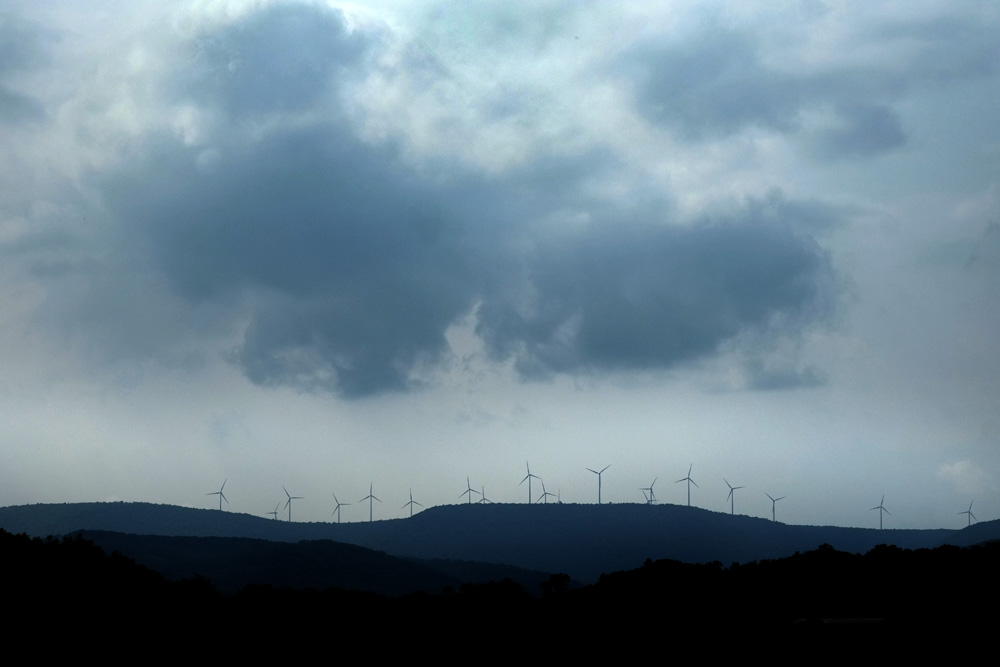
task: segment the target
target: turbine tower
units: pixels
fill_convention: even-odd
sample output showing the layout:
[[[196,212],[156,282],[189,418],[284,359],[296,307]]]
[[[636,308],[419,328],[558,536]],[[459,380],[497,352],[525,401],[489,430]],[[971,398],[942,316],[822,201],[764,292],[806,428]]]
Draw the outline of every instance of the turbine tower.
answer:
[[[275,520],[277,519],[278,509],[280,506],[280,500],[274,511],[266,513],[264,514],[272,516]]]
[[[228,505],[228,499],[224,496],[223,491],[225,485],[228,480],[226,479],[223,484],[219,491],[206,494],[207,495],[219,495],[219,510],[222,511],[222,503],[224,499]]]
[[[971,520],[977,520],[973,513],[970,511],[974,501],[970,503],[968,510],[964,511],[958,513],[959,515],[964,514],[968,516],[968,522],[967,527],[971,525]]]
[[[776,502],[782,499],[786,498],[785,496],[777,498],[772,497],[765,492],[765,494],[772,502],[772,521],[775,521],[775,506]]]
[[[653,481],[649,487],[645,487],[639,488],[643,493],[647,505],[653,505],[656,501],[655,495],[653,489],[654,485],[658,478],[657,476]]]
[[[490,504],[493,502],[485,496],[485,488],[483,484],[481,492],[481,497],[477,504]]]
[[[288,498],[285,506],[288,510],[288,521],[291,522],[291,518],[292,502],[295,499],[303,499],[303,497],[297,497],[291,496],[285,487],[283,487],[283,491],[284,490]]]
[[[528,504],[532,504],[531,482],[532,478],[541,479],[534,475],[530,472],[530,467],[527,461],[526,462],[527,475],[523,478],[519,484],[520,485],[524,483],[524,481],[528,481],[529,486],[528,489]]]
[[[370,483],[370,491],[369,495],[361,499],[359,502],[369,501],[370,509],[370,522],[374,521],[373,520],[373,502],[377,501],[381,503],[382,501],[373,495],[373,483]]]
[[[687,504],[690,508],[690,485],[694,484],[697,488],[698,486],[691,477],[690,475],[693,468],[693,463],[689,467],[689,471],[687,477],[676,480],[675,484],[676,483],[687,481]]]
[[[410,510],[410,519],[413,515],[413,505],[417,505],[423,508],[423,505],[418,502],[414,501],[412,495],[412,487],[409,491],[409,502],[404,504],[402,508],[409,506]]]
[[[735,490],[746,488],[743,486],[738,486],[734,487],[724,478],[725,483],[726,483],[730,490],[726,500],[731,500],[731,515],[734,515],[734,510]]]
[[[467,475],[467,490],[461,494],[460,494],[459,498],[464,496],[468,496],[468,503],[472,505],[472,494],[477,493],[474,489],[471,488],[471,484]]]
[[[350,505],[350,503],[341,503],[333,492],[333,495],[336,505],[334,510],[331,516],[336,513],[338,525],[341,522],[341,507],[346,505]]]
[[[603,468],[599,471],[588,468],[586,469],[598,476],[599,484],[598,504],[602,503],[601,497],[602,487],[602,476],[603,472],[607,470],[610,466],[610,464]]]
[[[879,505],[870,509],[869,511],[879,510],[880,524],[880,531],[883,527],[883,513],[892,515],[884,506],[884,493]],[[971,504],[970,507],[971,510]]]

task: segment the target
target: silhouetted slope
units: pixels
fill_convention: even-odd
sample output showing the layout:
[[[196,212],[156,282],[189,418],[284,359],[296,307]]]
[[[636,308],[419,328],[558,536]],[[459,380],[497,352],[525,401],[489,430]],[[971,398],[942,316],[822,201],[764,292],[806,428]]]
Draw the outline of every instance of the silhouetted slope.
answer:
[[[636,567],[648,558],[695,562],[744,562],[781,557],[827,544],[846,552],[863,553],[884,542],[911,549],[951,544],[965,546],[1000,538],[1000,521],[983,522],[961,530],[886,530],[792,525],[674,505],[523,505],[517,504],[455,505],[430,508],[411,518],[359,523],[293,523],[215,510],[199,510],[140,503],[41,505],[0,508],[0,528],[37,535],[61,535],[84,529],[155,535],[248,537],[278,541],[330,540],[363,546],[397,556],[464,560],[506,564],[544,572],[565,572],[581,582],[594,581],[602,573]]]
[[[107,553],[118,552],[174,580],[200,576],[207,578],[222,592],[232,593],[250,584],[276,587],[357,589],[393,596],[420,591],[437,593],[446,586],[458,586],[462,581],[422,564],[358,546],[324,540],[290,543],[243,538],[145,536],[99,531],[83,531],[78,535],[93,542]]]
[[[552,576],[539,598],[511,580],[465,585],[434,595],[421,593],[392,598],[369,592],[256,585],[224,597],[204,578],[173,582],[119,554],[108,555],[81,537],[42,540],[0,531],[0,564],[9,573],[4,600],[13,613],[5,626],[14,646],[50,638],[78,652],[105,641],[106,649],[132,656],[177,649],[188,659],[213,647],[229,657],[282,657],[295,648],[330,647],[332,641],[359,647],[375,641],[375,657],[449,651],[464,654],[507,645],[533,656],[547,649],[552,656],[593,656],[605,645],[614,646],[616,656],[644,654],[666,642],[681,648],[706,639],[714,657],[731,646],[744,654],[753,640],[771,655],[785,649],[801,660],[800,648],[827,650],[841,646],[844,638],[857,638],[861,649],[891,645],[896,657],[901,646],[925,646],[927,640],[989,642],[998,618],[996,599],[1000,543],[964,548],[949,546],[911,551],[883,545],[863,555],[837,551],[828,545],[781,559],[725,567],[719,563],[694,564],[668,560],[648,561],[640,568],[605,574],[594,584],[570,591],[565,576]],[[314,545],[259,544],[254,540],[224,540],[234,547],[312,550]],[[339,545],[320,545],[322,557],[351,555]],[[322,563],[296,558],[287,566],[323,567]],[[818,632],[830,622],[854,631]],[[198,538],[202,544],[213,545],[215,538]],[[187,538],[174,541],[182,549]]]
[[[104,531],[80,531],[77,535],[91,541],[108,553],[117,552],[173,580],[202,576],[208,579],[222,592],[231,593],[249,585],[302,588],[360,590],[391,596],[420,592],[437,593],[447,587],[456,588],[465,582],[484,583],[494,580],[510,579],[533,590],[549,575],[506,566],[439,560],[428,561],[390,556],[384,552],[327,540],[304,541],[293,543],[245,538],[191,537],[137,535]]]

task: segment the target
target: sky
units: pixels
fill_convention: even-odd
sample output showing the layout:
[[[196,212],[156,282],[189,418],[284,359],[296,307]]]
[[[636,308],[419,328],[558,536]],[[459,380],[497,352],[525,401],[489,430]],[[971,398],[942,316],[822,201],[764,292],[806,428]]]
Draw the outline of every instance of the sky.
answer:
[[[1000,519],[1000,74],[1000,7],[979,1],[606,3],[592,2],[34,2],[8,0],[0,18],[0,505],[121,500],[215,508],[223,481],[228,510],[264,516],[295,494],[295,520],[330,522],[336,493],[344,521],[368,520],[362,498],[374,490],[376,519],[404,517],[410,492],[425,507],[463,502],[467,483],[496,503],[527,501],[526,464],[562,502],[596,502],[599,469],[604,502],[641,502],[650,483],[660,503],[685,503],[689,466],[694,506],[729,512],[727,481],[736,487],[735,512],[769,518],[774,495],[779,521],[877,528],[883,494],[886,528],[960,528],[970,503],[978,520]]]

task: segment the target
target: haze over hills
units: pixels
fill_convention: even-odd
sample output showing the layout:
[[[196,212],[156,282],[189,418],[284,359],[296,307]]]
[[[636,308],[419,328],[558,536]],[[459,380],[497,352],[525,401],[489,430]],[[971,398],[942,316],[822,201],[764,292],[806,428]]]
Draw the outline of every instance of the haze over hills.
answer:
[[[563,572],[585,584],[605,573],[638,567],[645,559],[672,559],[685,562],[745,562],[782,557],[828,544],[841,551],[863,553],[882,543],[909,549],[931,548],[946,544],[966,546],[1000,538],[1000,521],[981,522],[962,530],[891,530],[795,525],[677,505],[578,505],[570,504],[524,505],[514,504],[437,506],[409,518],[360,523],[294,523],[235,513],[143,503],[78,503],[0,507],[0,527],[8,531],[36,536],[63,535],[82,530],[110,531],[140,535],[252,538],[273,541],[329,540],[375,549],[394,556],[428,559],[445,559],[502,564],[544,572]]]

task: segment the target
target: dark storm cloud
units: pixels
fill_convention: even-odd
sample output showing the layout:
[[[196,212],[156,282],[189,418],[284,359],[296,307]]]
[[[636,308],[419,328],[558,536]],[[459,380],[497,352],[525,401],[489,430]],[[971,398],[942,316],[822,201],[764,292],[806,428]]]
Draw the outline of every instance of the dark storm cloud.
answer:
[[[323,98],[338,81],[337,75],[348,71],[364,54],[376,37],[370,34],[363,35],[350,33],[339,11],[312,5],[275,4],[252,13],[240,21],[197,39],[192,46],[195,63],[178,85],[197,101],[217,104],[233,115],[242,116],[270,112],[294,112],[309,109]]]
[[[11,122],[18,122],[30,120],[37,120],[43,117],[44,113],[42,105],[37,100],[13,91],[0,84],[0,121]]]
[[[679,136],[694,141],[725,138],[752,126],[792,135],[802,134],[817,156],[828,158],[868,157],[897,149],[906,143],[905,129],[892,105],[906,91],[926,85],[938,86],[957,80],[989,74],[1000,61],[994,27],[988,22],[978,24],[967,17],[936,22],[891,23],[870,28],[862,36],[866,47],[876,43],[885,55],[885,62],[875,61],[862,66],[850,63],[811,70],[796,63],[777,63],[767,44],[751,26],[739,31],[709,22],[682,40],[645,44],[626,56],[621,66],[636,83],[636,105],[647,118],[672,128]],[[802,116],[806,111],[832,117],[831,123],[814,129]]]
[[[665,226],[646,220],[605,221],[580,233],[541,241],[524,264],[524,290],[509,298],[488,299],[481,305],[479,331],[497,357],[515,356],[521,373],[530,376],[586,370],[665,368],[715,352],[720,344],[749,329],[768,327],[779,315],[789,327],[823,316],[829,303],[830,265],[827,257],[810,237],[794,232],[791,222],[763,223],[749,210],[728,220],[704,222],[690,226]]]
[[[844,157],[866,157],[895,149],[906,143],[906,136],[896,115],[886,107],[867,105],[851,105],[839,110],[839,118],[840,122],[837,126],[816,132],[813,145],[820,156],[833,158]]]
[[[173,297],[202,315],[212,312],[242,339],[227,355],[253,383],[329,391],[354,398],[413,387],[416,370],[434,366],[448,350],[445,332],[478,306],[478,330],[495,359],[513,359],[527,378],[562,372],[667,368],[711,353],[743,332],[780,324],[786,332],[825,314],[830,262],[806,232],[837,223],[837,213],[815,202],[790,202],[776,194],[721,218],[683,225],[666,217],[658,202],[632,203],[624,213],[587,195],[587,185],[615,166],[610,156],[548,157],[489,180],[444,167],[428,179],[407,165],[392,148],[363,142],[329,98],[318,95],[364,74],[364,53],[381,39],[347,31],[337,12],[283,5],[199,41],[202,60],[187,83],[178,75],[174,88],[183,101],[248,122],[267,117],[267,130],[224,135],[217,144],[191,146],[171,134],[150,134],[118,168],[92,176],[110,218],[110,243],[101,264],[123,270],[116,282],[103,271],[89,289],[110,291],[115,303],[139,302],[145,284],[166,284]],[[274,118],[317,108],[321,120],[281,123]],[[119,336],[146,334],[115,312]],[[160,337],[169,337],[171,315],[140,318],[157,324]],[[551,220],[591,219],[587,226],[563,229]],[[151,272],[139,281],[128,270]],[[210,86],[208,71],[224,78]],[[189,328],[191,317],[175,324]]]
[[[40,119],[44,114],[42,106],[37,100],[16,90],[8,81],[12,74],[32,69],[44,62],[44,35],[34,25],[12,14],[0,12],[0,121],[8,123]]]
[[[665,47],[649,46],[641,50],[627,66],[636,70],[639,85],[637,102],[641,111],[651,119],[671,125],[683,136],[694,140],[730,135],[751,124],[779,130],[788,130],[796,124],[798,111],[811,85],[798,77],[768,69],[760,60],[759,47],[752,36],[718,28],[706,28],[704,32],[688,42]]]
[[[476,287],[463,228],[445,203],[447,190],[437,190],[395,164],[392,154],[364,145],[333,126],[283,132],[220,158],[209,176],[199,171],[193,150],[170,141],[107,180],[104,190],[117,219],[134,221],[127,237],[143,252],[147,252],[181,296],[196,302],[235,298],[235,294],[257,294],[245,340],[234,356],[256,383],[320,386],[353,395],[406,386],[408,372],[420,358],[435,359],[445,347],[444,329],[472,306]]]
[[[652,120],[671,127],[688,140],[720,139],[753,126],[794,135],[802,130],[802,111],[818,110],[832,114],[836,121],[834,128],[826,129],[816,141],[824,154],[866,156],[898,147],[906,141],[901,126],[891,109],[854,100],[867,100],[880,85],[871,74],[860,72],[823,73],[811,75],[776,69],[763,59],[763,47],[753,35],[712,27],[687,42],[671,47],[650,47],[629,65],[640,71],[637,102],[641,111]]]

